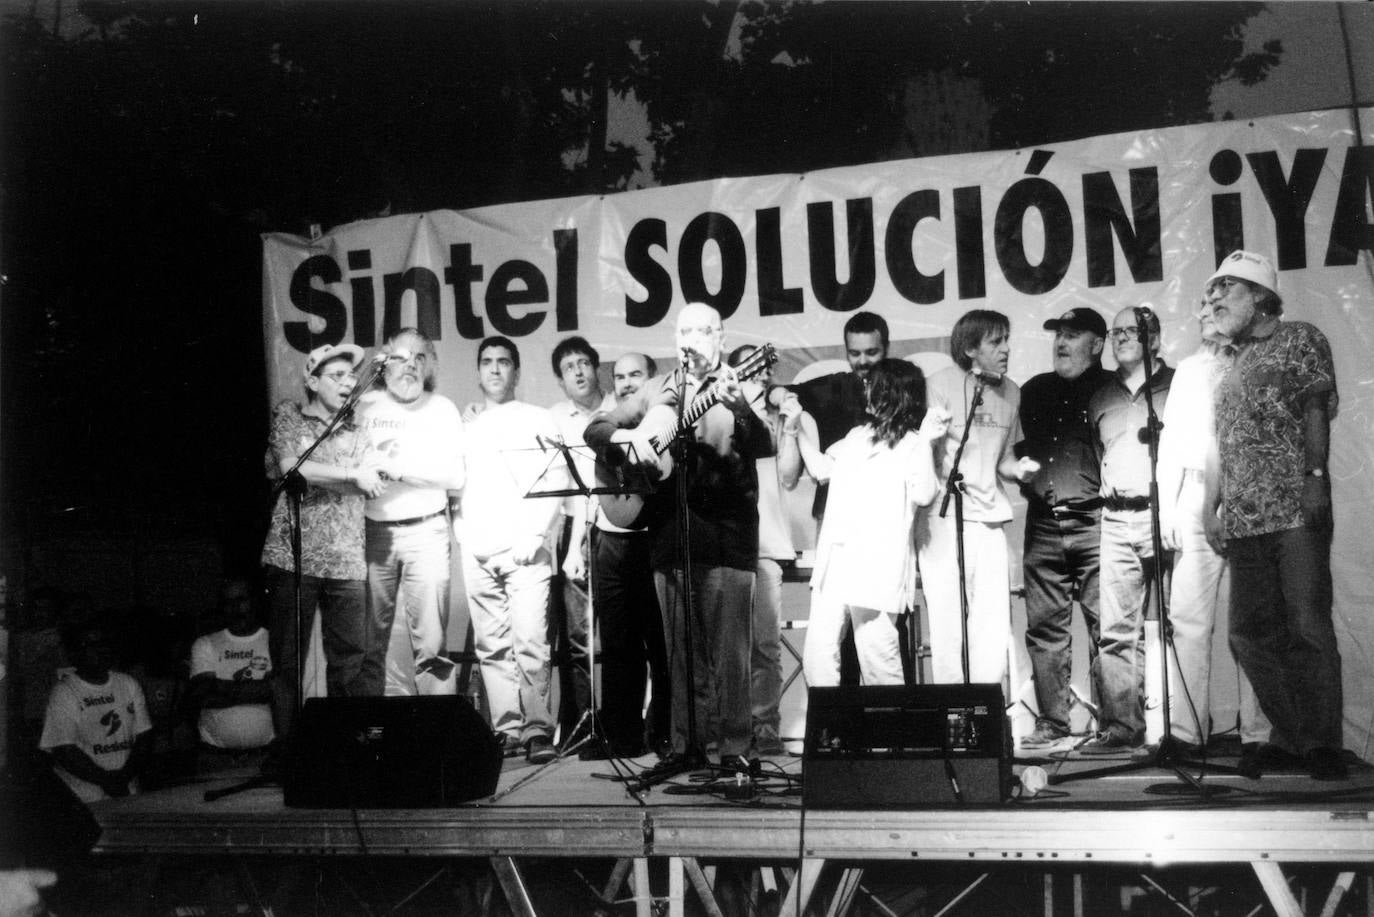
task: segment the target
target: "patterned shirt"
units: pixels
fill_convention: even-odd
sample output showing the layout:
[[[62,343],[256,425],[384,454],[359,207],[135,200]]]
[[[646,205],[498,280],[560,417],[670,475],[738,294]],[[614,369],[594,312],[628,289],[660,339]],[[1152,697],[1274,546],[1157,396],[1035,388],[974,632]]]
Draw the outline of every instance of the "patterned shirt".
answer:
[[[363,497],[360,493],[344,493],[334,489],[310,485],[301,501],[302,541],[302,566],[304,574],[328,579],[365,580]],[[325,420],[304,414],[300,404],[285,400],[274,409],[266,459],[267,475],[274,480],[281,477],[280,464],[283,459],[294,459],[314,442],[327,425]],[[361,466],[371,450],[370,438],[350,422],[345,422],[311,454],[311,462],[350,468]],[[288,498],[283,492],[275,504],[261,562],[288,571],[294,571]]]
[[[1216,418],[1222,471],[1224,515],[1228,537],[1245,537],[1302,527],[1301,502],[1306,468],[1304,402],[1309,395],[1326,393],[1331,417],[1335,414],[1337,400],[1334,364],[1328,340],[1315,326],[1304,322],[1280,322],[1270,336],[1243,342],[1232,366],[1223,378],[1217,394]]]

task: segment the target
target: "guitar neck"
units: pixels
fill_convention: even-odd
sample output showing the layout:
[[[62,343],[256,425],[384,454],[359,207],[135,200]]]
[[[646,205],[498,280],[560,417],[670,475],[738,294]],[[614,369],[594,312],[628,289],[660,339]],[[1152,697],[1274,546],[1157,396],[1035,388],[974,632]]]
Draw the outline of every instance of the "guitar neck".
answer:
[[[677,439],[712,407],[718,402],[719,396],[714,384],[710,388],[699,393],[693,401],[683,412],[671,435],[664,441],[654,440],[654,448],[659,455],[665,452]]]

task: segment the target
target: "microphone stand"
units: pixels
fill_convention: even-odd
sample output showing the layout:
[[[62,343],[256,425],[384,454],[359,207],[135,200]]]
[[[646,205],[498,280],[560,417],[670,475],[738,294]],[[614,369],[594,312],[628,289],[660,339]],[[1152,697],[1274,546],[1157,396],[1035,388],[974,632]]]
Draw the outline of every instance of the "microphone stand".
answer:
[[[1163,550],[1158,479],[1159,435],[1163,427],[1156,410],[1153,397],[1154,361],[1150,345],[1148,322],[1142,319],[1137,324],[1138,336],[1145,358],[1144,393],[1148,423],[1138,432],[1139,440],[1147,445],[1150,465],[1149,506],[1153,557],[1151,583],[1158,611],[1156,620],[1160,660],[1161,701],[1163,716],[1162,737],[1156,749],[1143,758],[1119,765],[1050,776],[1048,783],[1055,784],[1158,767],[1171,770],[1185,786],[1177,789],[1204,797],[1229,792],[1229,788],[1206,786],[1184,768],[1221,774],[1241,774],[1237,768],[1208,762],[1185,759],[1172,735],[1171,705],[1168,675],[1171,640],[1171,629],[1168,623],[1168,602],[1164,587],[1165,554]]]
[[[297,682],[293,697],[293,725],[299,720],[303,706],[306,649],[304,643],[301,620],[303,584],[301,503],[309,485],[299,469],[313,454],[352,414],[363,393],[373,386],[385,365],[386,360],[375,357],[368,362],[368,368],[337,411],[332,415],[318,437],[299,455],[295,463],[273,486],[268,505],[273,508],[283,491],[287,494],[293,564],[294,610],[294,627]],[[257,787],[280,785],[280,775],[264,773],[243,782],[226,788],[204,792],[205,803]]]
[[[953,459],[951,469],[945,484],[945,492],[939,511],[940,518],[946,518],[951,497],[953,498],[955,510],[956,550],[961,618],[961,656],[963,683],[968,685],[971,679],[968,624],[969,614],[969,604],[967,592],[963,505],[964,483],[960,467],[976,410],[983,403],[984,379],[975,373],[975,387],[965,420],[963,433]]]

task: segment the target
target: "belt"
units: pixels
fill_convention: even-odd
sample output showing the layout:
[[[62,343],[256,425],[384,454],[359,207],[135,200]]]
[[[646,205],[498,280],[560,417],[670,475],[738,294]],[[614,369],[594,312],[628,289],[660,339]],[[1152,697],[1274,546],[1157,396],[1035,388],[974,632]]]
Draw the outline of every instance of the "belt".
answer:
[[[1194,480],[1200,482],[1205,481],[1205,475],[1203,469],[1189,468],[1183,468],[1182,475],[1184,480]]]
[[[1109,496],[1104,499],[1104,505],[1107,509],[1117,511],[1138,511],[1150,509],[1151,504],[1149,498],[1144,496],[1131,497]]]
[[[403,527],[412,525],[427,521],[446,514],[449,511],[445,508],[428,514],[420,516],[396,520],[376,520],[370,519],[367,521],[387,527]]]
[[[1039,515],[1049,515],[1057,517],[1068,516],[1094,516],[1104,503],[1100,497],[1074,503],[1060,503],[1052,505],[1039,499],[1034,500],[1031,504],[1031,508]]]

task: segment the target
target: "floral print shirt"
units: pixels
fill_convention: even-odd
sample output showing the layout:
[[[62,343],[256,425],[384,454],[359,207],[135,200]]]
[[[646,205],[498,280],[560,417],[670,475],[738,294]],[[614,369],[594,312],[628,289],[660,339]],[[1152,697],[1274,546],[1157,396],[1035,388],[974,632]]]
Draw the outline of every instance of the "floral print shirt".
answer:
[[[1303,404],[1309,395],[1327,393],[1330,416],[1334,417],[1337,401],[1334,364],[1329,344],[1322,332],[1307,322],[1281,322],[1270,336],[1242,342],[1233,364],[1223,377],[1217,394],[1216,421],[1222,470],[1224,515],[1227,537],[1245,537],[1282,531],[1302,526],[1301,503],[1306,467]]]
[[[363,495],[358,492],[347,493],[310,484],[301,502],[302,534],[302,572],[307,575],[330,579],[365,580]],[[266,458],[267,474],[274,480],[281,478],[280,463],[285,458],[294,459],[313,443],[327,425],[325,420],[304,414],[299,403],[285,400],[274,409]],[[371,449],[370,438],[350,421],[340,425],[311,455],[311,461],[348,468],[361,466]],[[287,571],[294,571],[288,496],[282,492],[275,505],[261,561]]]

